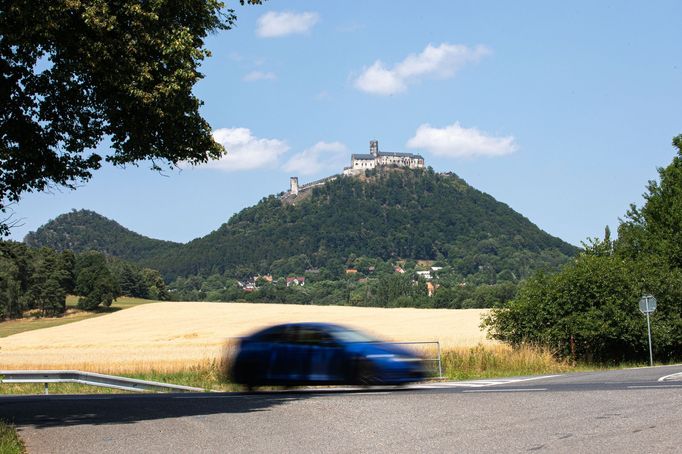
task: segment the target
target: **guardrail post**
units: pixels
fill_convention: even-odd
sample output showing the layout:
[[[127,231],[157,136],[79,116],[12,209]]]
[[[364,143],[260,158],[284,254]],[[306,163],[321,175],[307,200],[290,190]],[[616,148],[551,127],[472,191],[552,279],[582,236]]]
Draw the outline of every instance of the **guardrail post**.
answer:
[[[44,394],[47,395],[49,394],[48,388],[48,384],[46,381],[44,384]]]
[[[410,345],[421,344],[437,344],[437,357],[431,358],[425,358],[424,360],[438,363],[438,378],[443,378],[442,364],[441,355],[441,347],[439,341],[406,341],[402,342],[385,342],[391,344]]]
[[[441,350],[440,343],[441,342],[437,341],[438,365],[439,374],[439,378],[443,378],[442,367],[441,354]]]

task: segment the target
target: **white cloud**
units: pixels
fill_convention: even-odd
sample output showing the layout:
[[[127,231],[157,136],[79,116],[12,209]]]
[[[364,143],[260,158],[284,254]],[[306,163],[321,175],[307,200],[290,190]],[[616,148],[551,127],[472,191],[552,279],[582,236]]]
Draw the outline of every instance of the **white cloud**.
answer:
[[[361,75],[355,81],[355,87],[364,92],[381,95],[389,95],[405,91],[406,87],[405,81],[394,71],[386,69],[380,61],[376,61],[371,67],[365,69]]]
[[[269,139],[254,137],[249,128],[222,128],[213,131],[213,139],[225,147],[226,153],[222,158],[202,164],[198,167],[226,171],[250,170],[275,165],[281,155],[289,150],[289,146],[283,141],[276,139]]]
[[[249,81],[272,80],[276,80],[277,77],[274,73],[270,72],[255,71],[251,71],[243,77],[243,81]]]
[[[256,32],[258,36],[265,38],[281,37],[294,34],[305,34],[309,32],[319,19],[319,15],[314,12],[305,12],[301,13],[289,12],[278,12],[270,11],[261,16],[257,22],[257,28]]]
[[[436,155],[448,157],[502,156],[512,153],[519,148],[513,136],[499,137],[493,137],[475,128],[463,128],[456,122],[444,128],[435,128],[427,124],[420,125],[415,134],[407,143],[407,147],[425,149]]]
[[[408,84],[413,83],[425,77],[430,77],[444,79],[453,77],[458,70],[468,63],[475,62],[490,53],[489,49],[480,45],[473,48],[462,45],[443,43],[436,47],[430,44],[419,54],[412,54],[408,56],[401,62],[389,69],[379,60],[364,70],[355,80],[354,84],[357,89],[368,93],[380,95],[390,95],[402,92],[407,89]]]
[[[340,170],[346,160],[349,160],[349,152],[346,146],[339,142],[323,142],[321,141],[300,153],[293,155],[283,167],[285,171],[292,172],[303,175],[311,175],[323,170],[331,169]]]

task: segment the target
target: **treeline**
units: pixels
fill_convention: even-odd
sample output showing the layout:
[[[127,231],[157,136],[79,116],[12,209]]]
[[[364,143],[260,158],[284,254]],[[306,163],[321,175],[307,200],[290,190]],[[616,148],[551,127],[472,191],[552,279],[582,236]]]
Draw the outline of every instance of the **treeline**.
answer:
[[[651,316],[654,357],[660,361],[674,361],[682,359],[682,134],[672,141],[678,152],[670,165],[659,170],[660,181],[650,181],[644,194],[645,202],[641,209],[632,204],[618,228],[618,238],[613,240],[607,227],[603,239],[590,239],[581,254],[556,274],[539,273],[520,286],[517,297],[504,307],[494,311],[486,321],[494,338],[516,345],[527,342],[549,346],[560,356],[577,360],[605,362],[617,362],[649,359],[646,322],[637,305],[642,295],[651,294],[658,300],[657,309]]]
[[[168,284],[172,300],[189,301],[242,301],[260,303],[273,303],[362,306],[371,307],[406,307],[459,309],[464,308],[486,308],[500,306],[515,296],[517,285],[514,281],[500,281],[493,284],[487,284],[464,278],[449,267],[443,267],[434,273],[430,282],[416,275],[418,268],[414,262],[402,264],[403,274],[397,273],[394,265],[387,263],[377,266],[352,268],[357,272],[350,274],[335,275],[327,270],[319,269],[300,275],[305,278],[305,284],[287,286],[285,278],[276,278],[271,282],[261,277],[253,282],[255,288],[245,289],[246,282],[225,275],[213,274],[205,278],[199,276],[181,277]],[[428,285],[432,286],[429,296]]]
[[[168,293],[163,280],[158,270],[144,269],[117,259],[108,258],[100,252],[90,251],[77,254],[69,250],[58,252],[50,248],[31,248],[21,243],[0,240],[0,320],[22,317],[26,314],[41,316],[54,316],[63,314],[66,309],[66,294],[79,295],[78,307],[85,310],[93,310],[101,306],[109,306],[115,298],[122,295],[157,299],[168,299]]]

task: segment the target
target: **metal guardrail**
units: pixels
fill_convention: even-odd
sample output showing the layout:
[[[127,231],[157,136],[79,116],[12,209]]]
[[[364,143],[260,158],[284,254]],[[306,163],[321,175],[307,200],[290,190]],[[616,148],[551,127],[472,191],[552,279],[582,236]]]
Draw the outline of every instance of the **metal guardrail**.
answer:
[[[434,358],[423,358],[424,361],[437,362],[438,368],[438,376],[433,378],[439,378],[437,379],[443,378],[442,370],[441,349],[439,341],[409,341],[407,342],[384,342],[389,344],[406,345],[418,345],[435,344],[437,347],[437,356]]]
[[[49,394],[48,387],[49,383],[76,383],[95,386],[107,387],[121,390],[142,392],[147,391],[200,392],[206,391],[201,388],[170,384],[95,373],[70,370],[0,370],[0,383],[44,383],[45,394]]]

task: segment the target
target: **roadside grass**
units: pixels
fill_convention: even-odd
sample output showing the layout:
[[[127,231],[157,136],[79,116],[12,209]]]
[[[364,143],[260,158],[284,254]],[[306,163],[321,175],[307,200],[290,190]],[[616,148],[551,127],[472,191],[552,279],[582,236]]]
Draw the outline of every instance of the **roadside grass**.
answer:
[[[453,380],[466,380],[527,375],[564,373],[599,369],[601,366],[581,365],[574,366],[566,362],[556,360],[549,350],[527,346],[514,349],[504,345],[479,345],[472,347],[459,347],[445,349],[442,353],[444,377]],[[166,364],[159,368],[150,363],[146,371],[109,370],[105,367],[96,371],[102,373],[112,373],[132,378],[197,387],[209,390],[226,392],[241,390],[240,386],[229,382],[229,366],[234,350],[230,344],[225,344],[220,358],[192,364],[178,362],[174,364],[175,370],[169,369]],[[65,383],[49,385],[49,394],[98,394],[125,393],[125,391],[86,385]],[[0,394],[42,394],[44,389],[42,384],[0,384]]]
[[[225,392],[241,390],[239,386],[232,383],[223,375],[220,367],[214,364],[208,366],[202,365],[175,372],[161,372],[153,370],[143,373],[122,373],[117,375],[143,380],[202,388],[208,391],[218,391]],[[48,394],[128,394],[132,392],[110,388],[73,383],[49,383],[48,388]],[[0,384],[0,395],[33,395],[44,394],[44,385],[40,383],[23,383],[21,384]]]
[[[12,426],[0,420],[0,454],[23,454],[26,452],[24,446],[17,433],[16,429]]]
[[[557,374],[603,370],[613,370],[631,367],[647,367],[645,363],[601,364],[578,363],[574,365],[566,361],[557,360],[549,349],[530,346],[523,346],[515,349],[505,345],[497,344],[468,347],[456,347],[444,349],[442,353],[443,371],[444,378],[451,380],[463,380],[484,379],[531,375]],[[241,386],[230,382],[229,367],[234,349],[228,342],[223,348],[220,358],[192,363],[178,361],[170,365],[166,363],[159,364],[147,363],[147,370],[126,371],[118,366],[112,369],[103,366],[88,369],[94,372],[119,375],[131,378],[196,387],[211,391],[229,392],[243,390]],[[48,389],[50,394],[113,394],[130,393],[126,391],[94,386],[70,383],[51,383]],[[0,394],[44,394],[44,387],[43,383],[19,384],[0,384]],[[434,355],[425,354],[428,358]]]
[[[114,301],[110,307],[106,308],[101,308],[96,311],[83,311],[76,308],[78,296],[68,295],[66,301],[67,310],[64,315],[57,317],[30,317],[0,322],[0,338],[23,332],[63,325],[103,315],[143,304],[154,303],[158,301],[127,297],[121,297]]]
[[[454,380],[464,380],[545,374],[556,374],[597,369],[597,366],[583,364],[573,365],[569,362],[564,360],[558,360],[548,348],[526,345],[515,348],[502,344],[493,345],[479,345],[471,347],[456,347],[445,350],[442,355],[443,374],[446,378]]]

